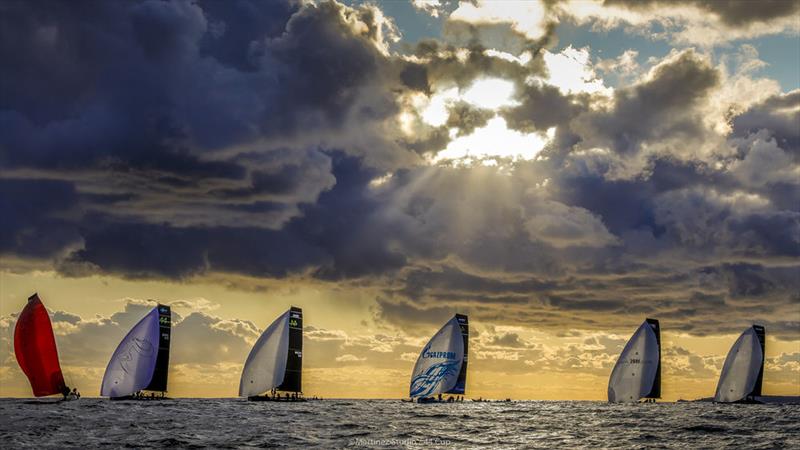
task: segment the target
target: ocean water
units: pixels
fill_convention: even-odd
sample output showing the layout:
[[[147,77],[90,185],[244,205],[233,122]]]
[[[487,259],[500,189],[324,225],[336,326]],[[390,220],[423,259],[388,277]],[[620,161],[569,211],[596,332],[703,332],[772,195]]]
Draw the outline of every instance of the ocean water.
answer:
[[[254,447],[384,448],[727,448],[800,448],[800,405],[719,405],[711,403],[611,404],[600,402],[561,402],[465,403],[420,405],[391,400],[331,400],[296,403],[249,402],[238,399],[182,399],[160,402],[117,402],[85,398],[78,401],[56,404],[34,404],[30,400],[0,399],[0,448],[32,447],[183,447],[241,448]]]

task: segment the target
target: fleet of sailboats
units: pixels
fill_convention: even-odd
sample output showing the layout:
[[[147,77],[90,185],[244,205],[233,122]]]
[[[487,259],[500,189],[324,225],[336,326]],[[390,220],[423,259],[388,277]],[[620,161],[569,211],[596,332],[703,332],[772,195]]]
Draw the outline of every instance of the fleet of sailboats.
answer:
[[[171,331],[171,311],[170,306],[159,304],[134,325],[115,350],[105,371],[100,394],[113,400],[137,400],[166,399]],[[244,364],[240,380],[239,395],[251,401],[306,401],[302,391],[303,315],[301,308],[292,306],[267,327],[253,346]],[[466,391],[469,346],[469,324],[467,315],[455,314],[424,346],[413,368],[409,386],[409,401],[420,403],[462,402]],[[78,392],[67,387],[60,365],[55,337],[49,315],[38,295],[34,292],[18,317],[14,334],[14,351],[21,370],[28,377],[34,397],[60,394],[67,400],[80,398]],[[611,372],[608,385],[608,402],[653,402],[661,397],[661,334],[658,320],[647,318],[637,329],[626,344]],[[743,331],[727,354],[713,400],[722,403],[756,403],[769,401],[770,397],[762,396],[765,355],[765,327],[754,325]]]

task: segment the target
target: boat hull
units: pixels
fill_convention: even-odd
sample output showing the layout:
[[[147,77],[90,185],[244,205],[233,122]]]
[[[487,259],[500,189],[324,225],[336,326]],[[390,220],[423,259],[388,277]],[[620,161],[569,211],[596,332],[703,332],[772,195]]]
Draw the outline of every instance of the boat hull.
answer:
[[[156,397],[138,396],[134,396],[130,395],[132,396],[112,397],[108,398],[112,401],[154,401],[169,400],[173,400],[172,398],[168,397],[154,396]]]
[[[275,397],[261,396],[251,396],[246,399],[249,401],[266,402],[264,401],[277,402],[305,402],[308,400],[302,397],[298,398]]]

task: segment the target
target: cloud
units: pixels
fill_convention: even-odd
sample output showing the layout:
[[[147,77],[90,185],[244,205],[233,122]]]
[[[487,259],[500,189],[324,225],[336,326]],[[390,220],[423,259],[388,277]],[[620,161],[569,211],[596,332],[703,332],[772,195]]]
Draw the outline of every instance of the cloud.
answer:
[[[337,363],[338,362],[361,362],[366,360],[366,358],[360,358],[354,355],[350,354],[345,354],[336,358]]]
[[[446,21],[443,38],[394,47],[398,27],[374,5],[347,6],[334,2],[169,2],[144,1],[117,7],[17,2],[0,19],[8,37],[0,45],[0,58],[9,63],[0,98],[0,232],[0,254],[15,271],[44,267],[75,278],[101,274],[133,279],[214,280],[233,288],[284,282],[346,287],[367,292],[381,327],[371,338],[338,330],[313,330],[307,335],[329,352],[314,357],[324,366],[347,354],[387,366],[401,355],[419,350],[408,340],[387,337],[402,326],[416,339],[460,310],[480,320],[536,325],[556,334],[568,323],[580,331],[615,328],[621,317],[658,313],[686,334],[705,335],[731,332],[745,316],[765,321],[783,338],[796,331],[796,282],[785,274],[798,267],[798,91],[781,93],[776,82],[755,76],[764,64],[749,43],[722,57],[703,48],[678,48],[646,61],[632,48],[601,61],[593,48],[555,47],[556,20],[629,22],[634,28],[665,18],[663,5],[545,3],[463,3]],[[218,310],[199,299],[181,299],[181,331],[214,335],[214,352],[229,365],[241,358],[257,330],[252,325],[214,316]],[[772,3],[749,17],[734,7],[684,2],[671,13],[678,27],[667,32],[671,38],[709,19],[724,33],[736,24],[756,34],[764,23],[778,28],[788,13]],[[102,336],[112,342],[149,304],[131,303],[127,315],[92,318],[59,317],[59,333]],[[577,346],[567,367],[587,365],[594,349]],[[185,353],[185,364],[206,364],[201,354]],[[710,19],[683,17],[689,11],[709,11]],[[518,361],[537,360],[521,352]]]
[[[425,12],[429,14],[433,17],[438,18],[442,11],[443,6],[444,6],[440,0],[411,0],[413,7],[417,9]]]
[[[682,0],[674,2],[659,0],[637,1],[633,0],[605,0],[583,1],[568,0],[554,3],[554,14],[562,20],[570,20],[582,24],[591,23],[593,27],[601,29],[612,29],[624,26],[628,31],[650,36],[651,38],[667,40],[673,43],[709,46],[724,45],[733,40],[785,33],[798,33],[798,26],[793,18],[798,10],[797,6],[778,0],[764,2],[763,9],[755,8],[746,0],[737,0],[724,2],[711,0]]]

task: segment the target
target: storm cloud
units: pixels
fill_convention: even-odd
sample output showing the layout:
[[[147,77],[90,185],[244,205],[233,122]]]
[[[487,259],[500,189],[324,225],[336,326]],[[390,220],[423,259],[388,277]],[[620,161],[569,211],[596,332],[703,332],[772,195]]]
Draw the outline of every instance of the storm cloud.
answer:
[[[345,6],[336,2],[169,2],[146,0],[120,4],[104,2],[6,2],[0,25],[0,60],[5,61],[0,90],[0,232],[0,253],[6,257],[36,260],[66,276],[109,275],[122,278],[189,280],[214,274],[361,286],[376,290],[375,316],[395,326],[440,322],[457,308],[481,320],[499,320],[557,331],[568,321],[578,328],[611,328],[640,321],[642,314],[659,315],[676,329],[698,335],[735,332],[745,320],[759,320],[780,336],[797,335],[797,258],[800,252],[798,91],[776,94],[746,107],[731,104],[725,118],[712,113],[728,75],[710,52],[685,47],[653,59],[643,74],[629,84],[594,92],[568,92],[546,81],[557,74],[544,58],[544,50],[556,52],[555,25],[544,18],[543,34],[534,39],[505,23],[493,26],[448,22],[446,37],[393,47],[398,27],[374,5]],[[496,157],[490,165],[439,161],[435,157],[453,141],[473,135],[498,118],[511,130],[543,139],[541,151],[529,158]],[[494,109],[462,101],[448,103],[441,125],[426,124],[424,107],[447,88],[462,93],[484,78],[507,80],[513,87],[510,102]],[[187,333],[211,333],[236,361],[256,330],[232,333],[233,324],[198,311],[175,326]],[[684,2],[714,13],[729,26],[769,21],[797,11],[792,2],[771,2],[751,14],[738,3]],[[357,365],[356,347],[379,348],[379,343],[350,341],[335,357]],[[502,334],[492,344],[515,349],[523,344],[511,334]],[[198,354],[181,355],[185,363],[200,363]],[[630,9],[649,8],[649,4],[622,2]],[[699,371],[709,363],[691,359]]]

